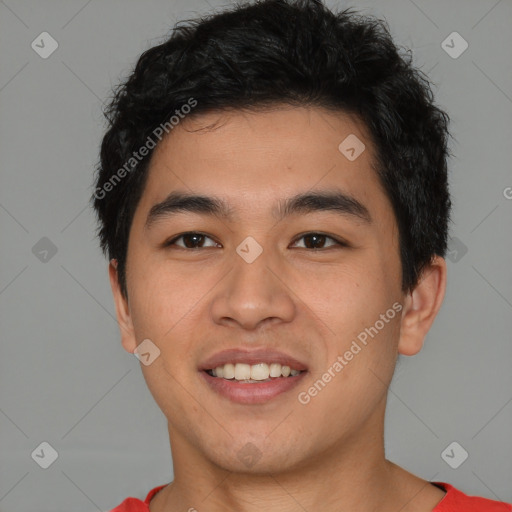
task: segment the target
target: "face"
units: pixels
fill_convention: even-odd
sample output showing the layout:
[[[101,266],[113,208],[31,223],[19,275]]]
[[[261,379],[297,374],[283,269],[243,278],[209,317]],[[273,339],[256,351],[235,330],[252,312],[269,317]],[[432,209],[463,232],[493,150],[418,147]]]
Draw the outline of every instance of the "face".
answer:
[[[301,467],[326,450],[341,449],[350,439],[356,444],[364,433],[372,433],[383,420],[386,393],[396,362],[403,302],[397,226],[390,203],[372,168],[374,160],[373,146],[362,124],[355,118],[314,108],[283,108],[267,112],[209,114],[183,120],[155,150],[149,169],[148,180],[131,226],[127,263],[128,301],[123,300],[113,279],[124,348],[132,353],[143,340],[151,339],[151,354],[160,353],[149,365],[140,364],[150,391],[168,420],[173,453],[183,451],[231,471],[267,472]],[[216,366],[229,377],[233,369],[242,380],[252,375],[257,382],[244,382],[211,375]],[[355,151],[339,145],[350,135]],[[285,365],[301,373],[284,377]],[[354,136],[366,146],[358,155]],[[205,200],[187,201],[185,195],[204,196]],[[215,129],[199,130],[216,122]],[[269,376],[271,369],[282,377]]]

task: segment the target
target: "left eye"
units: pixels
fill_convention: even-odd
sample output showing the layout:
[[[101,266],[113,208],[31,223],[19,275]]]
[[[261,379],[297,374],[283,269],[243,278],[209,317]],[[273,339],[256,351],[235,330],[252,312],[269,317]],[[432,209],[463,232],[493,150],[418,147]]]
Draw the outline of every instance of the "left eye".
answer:
[[[176,237],[169,241],[164,245],[169,246],[176,245],[183,248],[188,249],[200,248],[204,246],[202,242],[206,239],[212,240],[213,244],[208,247],[214,247],[219,245],[209,237],[203,234],[194,232],[189,232]],[[184,245],[176,244],[176,241],[181,240],[179,239],[183,239]],[[199,247],[196,246],[199,245]]]
[[[305,240],[304,248],[311,249],[322,249],[327,239],[335,243],[330,247],[335,246],[346,246],[346,244],[331,237],[327,235],[320,233],[309,233],[302,235],[297,240]],[[316,247],[320,244],[322,247]],[[314,245],[315,247],[310,247]]]

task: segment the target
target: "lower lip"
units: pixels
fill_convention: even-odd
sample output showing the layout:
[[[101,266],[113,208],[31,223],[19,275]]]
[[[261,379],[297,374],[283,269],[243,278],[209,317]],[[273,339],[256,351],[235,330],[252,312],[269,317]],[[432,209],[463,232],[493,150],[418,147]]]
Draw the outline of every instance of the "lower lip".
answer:
[[[233,380],[228,380],[223,378],[213,377],[205,371],[199,371],[203,378],[212,390],[234,402],[242,404],[260,404],[265,403],[279,395],[295,388],[308,372],[304,371],[295,376],[276,378],[269,381],[258,383],[246,383]]]

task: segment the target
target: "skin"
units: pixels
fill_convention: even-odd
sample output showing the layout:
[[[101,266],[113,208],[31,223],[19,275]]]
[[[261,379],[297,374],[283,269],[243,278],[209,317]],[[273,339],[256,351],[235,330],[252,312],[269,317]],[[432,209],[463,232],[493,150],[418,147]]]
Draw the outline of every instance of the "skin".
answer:
[[[411,294],[402,292],[397,223],[390,203],[373,170],[373,145],[363,125],[357,118],[316,108],[279,107],[271,111],[215,113],[186,118],[156,148],[150,164],[148,180],[134,216],[129,239],[127,263],[127,299],[120,292],[115,260],[110,261],[110,277],[124,349],[131,353],[147,337],[160,349],[160,356],[142,370],[149,389],[167,419],[175,479],[151,500],[150,512],[182,510],[258,512],[263,509],[285,512],[311,510],[335,511],[428,512],[445,496],[442,490],[386,460],[384,452],[384,417],[387,393],[398,354],[411,355],[418,353],[441,305],[446,285],[446,263],[436,256]],[[309,371],[299,388],[283,394],[264,404],[246,405],[236,404],[212,392],[198,375],[198,364],[218,351],[234,347],[279,349],[307,363]],[[278,222],[270,211],[277,201],[301,192],[338,188],[367,206],[372,222],[330,211],[297,214]],[[236,212],[231,220],[188,212],[159,219],[146,230],[145,221],[151,207],[174,191],[222,196]],[[360,332],[371,326],[397,301],[404,307],[306,406],[297,401],[297,393],[308,389],[345,352]],[[174,236],[191,230],[208,234],[195,249],[162,245]],[[367,148],[355,161],[349,161],[337,148],[349,134],[355,134]],[[263,253],[250,265],[236,253],[236,247],[249,235],[261,245]],[[349,247],[337,246],[331,238],[321,240],[316,250],[299,236],[305,233],[322,233],[345,240]],[[249,442],[262,456],[250,469],[236,455]],[[199,130],[217,122],[216,129]]]

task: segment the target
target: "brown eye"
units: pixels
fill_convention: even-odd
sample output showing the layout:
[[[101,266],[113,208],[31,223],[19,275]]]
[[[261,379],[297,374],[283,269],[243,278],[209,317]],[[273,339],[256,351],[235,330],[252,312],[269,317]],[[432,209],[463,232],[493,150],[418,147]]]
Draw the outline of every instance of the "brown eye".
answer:
[[[165,244],[167,247],[175,245],[175,246],[186,249],[197,249],[205,247],[217,247],[220,245],[209,237],[201,233],[195,232],[189,232],[174,238]],[[205,245],[205,240],[210,240],[214,243],[210,245]],[[180,240],[182,240],[182,243],[175,243]]]
[[[323,235],[313,234],[309,235],[307,235],[303,237],[303,238],[305,242],[305,246],[308,248],[322,248],[325,244],[327,237]]]
[[[301,236],[298,240],[304,239],[304,244],[303,248],[310,249],[323,249],[335,246],[347,246],[342,242],[337,240],[327,235],[320,233],[308,233]],[[326,247],[325,246],[327,240],[331,240],[334,243]]]

